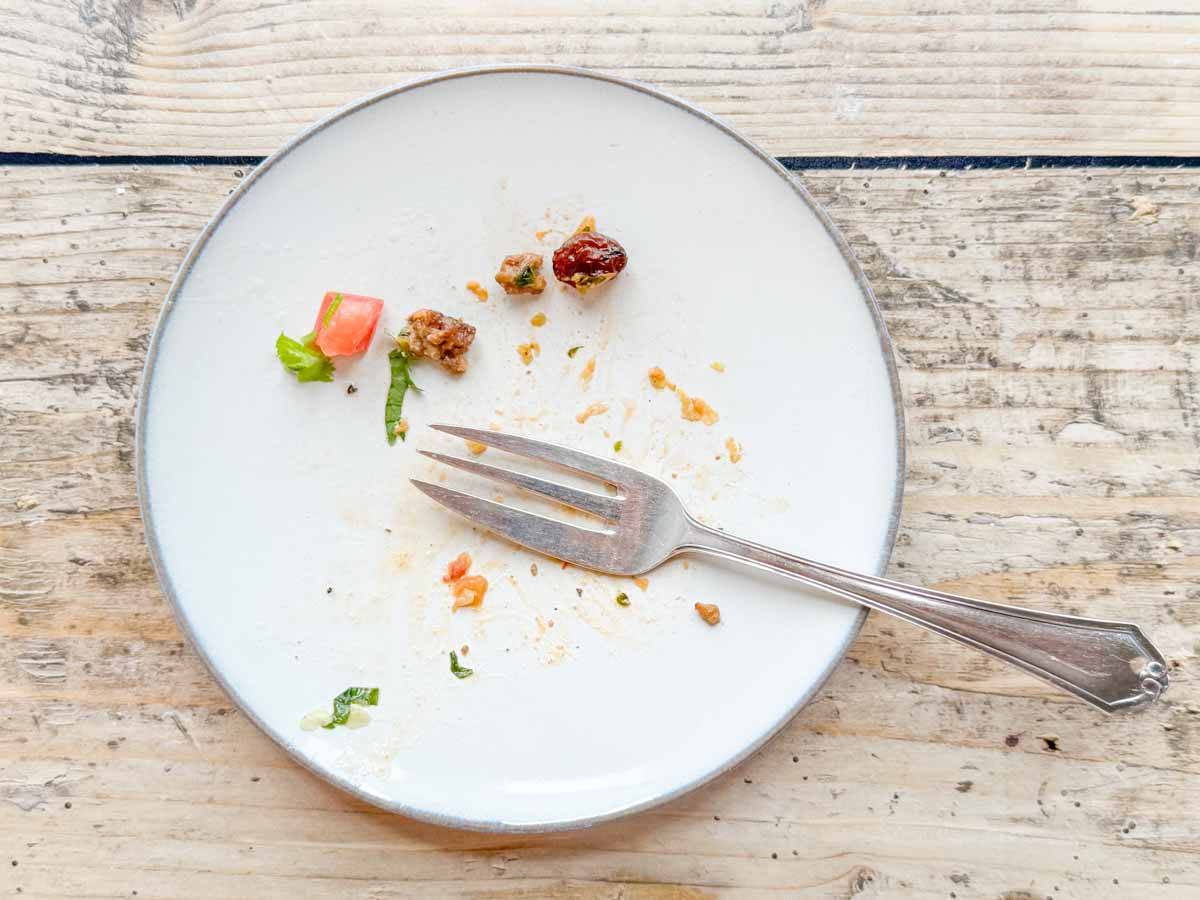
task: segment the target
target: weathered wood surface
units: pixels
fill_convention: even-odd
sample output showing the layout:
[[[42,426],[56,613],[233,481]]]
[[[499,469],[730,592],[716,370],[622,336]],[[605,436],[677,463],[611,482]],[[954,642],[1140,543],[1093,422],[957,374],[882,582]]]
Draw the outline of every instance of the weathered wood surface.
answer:
[[[337,0],[278,3],[229,0],[0,0],[0,150],[105,153],[265,154],[319,116],[363,94],[419,75],[464,65],[531,62],[580,65],[656,84],[725,117],[776,155],[1051,154],[1200,154],[1200,7],[1192,0],[1165,0],[1151,4],[1114,0],[685,0],[651,4],[630,0],[442,0],[421,5]]]
[[[1105,717],[987,659],[876,615],[817,701],[751,762],[686,798],[628,821],[551,837],[494,837],[440,830],[378,812],[336,792],[289,761],[234,709],[181,638],[154,580],[142,541],[132,472],[133,410],[143,353],[167,283],[189,243],[241,173],[231,168],[47,168],[0,169],[0,768],[0,891],[28,896],[251,897],[749,897],[1183,897],[1200,893],[1200,588],[1200,180],[1194,172],[1127,171],[963,173],[847,172],[802,176],[856,246],[884,306],[901,362],[910,437],[908,497],[892,575],[996,599],[1143,622],[1171,660],[1173,685],[1164,702],[1141,716]],[[1156,205],[1158,214],[1130,218],[1138,203]]]

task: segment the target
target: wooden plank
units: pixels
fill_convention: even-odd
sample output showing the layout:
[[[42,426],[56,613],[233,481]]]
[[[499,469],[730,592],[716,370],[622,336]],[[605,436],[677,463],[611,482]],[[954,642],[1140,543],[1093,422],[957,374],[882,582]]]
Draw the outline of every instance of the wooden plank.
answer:
[[[448,0],[412,5],[331,0],[266,5],[258,0],[30,0],[7,0],[0,9],[0,150],[107,154],[267,154],[295,132],[341,104],[380,88],[439,70],[488,63],[556,63],[588,67],[661,86],[724,117],[776,155],[1097,154],[1200,155],[1200,8],[1180,0],[1146,6],[1113,0],[1009,0],[957,3],[940,0],[675,0],[654,4],[601,0]]]
[[[846,172],[803,175],[862,257],[895,336],[909,421],[909,490],[892,575],[982,597],[1143,622],[1169,657],[1176,678],[1163,703],[1137,717],[1105,717],[985,658],[876,615],[819,697],[757,757],[713,784],[657,811],[580,833],[520,838],[449,832],[379,812],[328,787],[291,762],[233,707],[182,639],[158,591],[143,544],[132,473],[133,409],[142,356],[167,283],[190,241],[242,173],[230,167],[0,168],[0,761],[0,887],[29,896],[282,897],[710,897],[845,896],[998,897],[1185,896],[1200,890],[1200,840],[1193,811],[1200,805],[1200,620],[1192,586],[1200,579],[1200,411],[1197,407],[1200,275],[1195,266],[1200,185],[1194,172]],[[1159,205],[1158,219],[1130,218],[1135,195]]]

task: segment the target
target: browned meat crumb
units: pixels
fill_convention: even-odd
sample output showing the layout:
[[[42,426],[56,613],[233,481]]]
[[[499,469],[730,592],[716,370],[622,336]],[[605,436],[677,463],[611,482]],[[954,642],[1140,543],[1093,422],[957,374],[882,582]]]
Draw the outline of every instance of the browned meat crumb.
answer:
[[[448,371],[458,374],[465,372],[467,368],[466,355],[476,335],[476,328],[463,321],[430,309],[420,309],[408,316],[408,326],[397,339],[400,347],[410,353],[437,361]]]
[[[471,292],[482,302],[486,302],[489,296],[488,291],[475,281],[469,281],[466,285],[467,290]]]
[[[508,295],[539,294],[543,292],[547,282],[541,271],[544,260],[542,255],[531,253],[521,253],[506,256],[495,276],[496,282],[502,286]]]
[[[697,602],[693,606],[701,618],[712,627],[720,623],[720,612],[719,607],[715,604],[709,604]]]

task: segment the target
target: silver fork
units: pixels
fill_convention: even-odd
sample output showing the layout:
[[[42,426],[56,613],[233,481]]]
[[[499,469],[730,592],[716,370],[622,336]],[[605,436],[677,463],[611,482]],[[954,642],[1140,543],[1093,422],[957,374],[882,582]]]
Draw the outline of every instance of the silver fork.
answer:
[[[604,573],[637,576],[682,553],[694,551],[737,560],[796,579],[806,585],[898,617],[1002,659],[1109,712],[1153,701],[1168,687],[1165,659],[1136,625],[1049,613],[977,600],[847,571],[743,540],[701,524],[691,517],[668,483],[622,464],[553,444],[490,431],[446,425],[432,425],[438,431],[595,478],[616,488],[616,494],[596,493],[468,459],[427,451],[419,452],[436,461],[544,496],[599,518],[597,529],[584,528],[415,479],[411,483],[437,502],[515,542],[552,557]]]

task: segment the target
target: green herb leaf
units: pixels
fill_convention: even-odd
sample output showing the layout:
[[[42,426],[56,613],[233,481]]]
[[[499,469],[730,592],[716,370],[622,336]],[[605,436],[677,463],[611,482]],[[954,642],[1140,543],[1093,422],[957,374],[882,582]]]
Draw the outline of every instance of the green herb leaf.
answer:
[[[331,319],[341,304],[343,299],[342,294],[337,293],[327,309],[322,321],[322,330],[328,327]]]
[[[389,445],[394,445],[397,435],[395,429],[402,417],[403,404],[407,390],[411,388],[419,392],[420,390],[412,380],[409,368],[412,358],[403,350],[398,348],[389,352],[388,356],[391,372],[391,380],[385,404],[385,425],[387,438]],[[401,440],[405,435],[400,434]]]
[[[625,592],[619,592],[615,599],[618,606],[626,607],[630,606],[631,602],[628,596]]]
[[[297,341],[281,333],[276,342],[276,353],[285,368],[294,373],[299,382],[321,381],[328,382],[333,381],[334,366],[332,362],[315,344],[315,333],[310,333]]]
[[[623,444],[623,440],[617,440],[613,445],[613,450],[618,453],[622,450]]]
[[[567,352],[567,356],[570,358],[574,358],[577,352],[582,349],[583,345],[577,345],[570,348]]]
[[[450,672],[456,677],[460,679],[464,679],[474,674],[472,669],[460,666],[456,652],[452,650],[449,652],[450,666]]]
[[[322,727],[331,730],[338,725],[345,725],[349,720],[351,705],[377,706],[380,691],[378,687],[371,688],[361,687],[349,687],[333,699],[333,713],[329,722],[325,723]]]
[[[527,265],[521,271],[514,280],[514,286],[520,288],[528,287],[533,284],[537,276],[536,269],[531,265]]]

